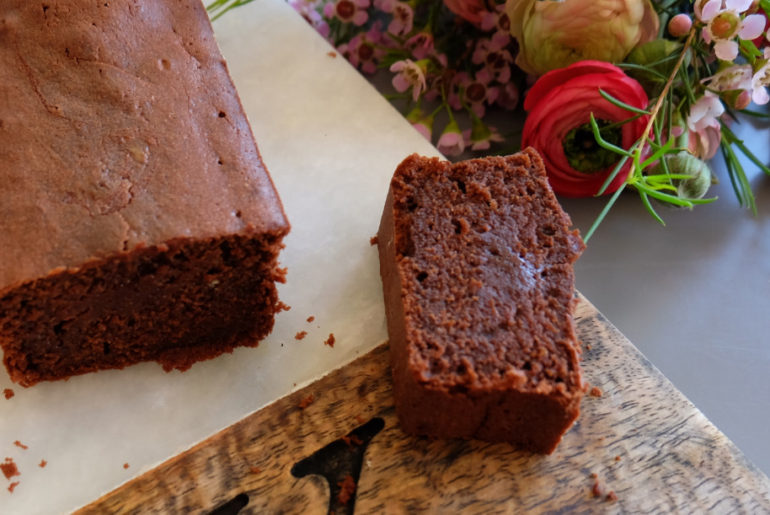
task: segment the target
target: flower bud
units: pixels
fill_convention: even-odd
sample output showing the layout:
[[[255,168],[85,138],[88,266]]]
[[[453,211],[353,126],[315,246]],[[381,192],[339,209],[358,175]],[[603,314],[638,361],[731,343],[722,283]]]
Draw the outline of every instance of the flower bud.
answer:
[[[686,14],[680,13],[671,18],[668,25],[668,30],[671,35],[676,38],[682,37],[688,34],[692,26],[692,19]]]
[[[673,155],[668,155],[664,157],[668,166],[669,173],[674,174],[691,176],[687,179],[677,179],[672,181],[677,188],[678,196],[683,199],[700,199],[706,194],[712,182],[712,173],[707,163],[703,161],[686,151],[681,151]],[[655,173],[663,173],[663,165],[659,163],[654,170]]]

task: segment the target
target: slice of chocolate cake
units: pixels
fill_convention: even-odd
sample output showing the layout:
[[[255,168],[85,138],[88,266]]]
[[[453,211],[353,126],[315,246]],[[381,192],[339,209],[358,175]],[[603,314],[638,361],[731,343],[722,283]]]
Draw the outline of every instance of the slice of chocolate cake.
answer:
[[[200,0],[112,0],[108,2],[3,0],[0,6],[0,344],[11,379],[24,386],[104,368],[118,368],[144,360],[157,360],[167,368],[187,368],[196,360],[213,357],[238,345],[254,345],[271,331],[275,313],[281,309],[274,281],[284,279],[276,260],[289,226],[276,191],[257,150],[251,131]]]
[[[509,442],[535,452],[551,453],[578,415],[583,386],[579,364],[579,352],[572,316],[575,302],[573,264],[584,247],[567,214],[563,212],[549,186],[540,156],[532,148],[511,156],[476,159],[455,164],[413,155],[404,160],[394,174],[377,236],[391,350],[396,409],[403,429],[408,433],[446,438],[457,437]]]

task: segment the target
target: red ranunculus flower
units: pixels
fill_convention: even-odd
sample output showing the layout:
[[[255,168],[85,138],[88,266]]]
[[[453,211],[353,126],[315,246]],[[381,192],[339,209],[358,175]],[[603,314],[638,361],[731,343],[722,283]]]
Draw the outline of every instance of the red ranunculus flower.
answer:
[[[594,115],[600,127],[606,127],[602,132],[603,138],[627,150],[642,135],[648,120],[647,115],[621,125],[610,125],[633,117],[634,113],[614,105],[600,95],[600,89],[626,104],[643,109],[648,108],[648,97],[639,83],[625,74],[620,68],[606,62],[586,60],[547,73],[538,80],[526,95],[524,107],[528,113],[522,134],[522,147],[532,146],[542,154],[551,186],[556,193],[573,198],[596,195],[620,156],[598,146],[591,131],[590,114]],[[611,193],[618,189],[626,179],[631,167],[630,159],[604,193]]]

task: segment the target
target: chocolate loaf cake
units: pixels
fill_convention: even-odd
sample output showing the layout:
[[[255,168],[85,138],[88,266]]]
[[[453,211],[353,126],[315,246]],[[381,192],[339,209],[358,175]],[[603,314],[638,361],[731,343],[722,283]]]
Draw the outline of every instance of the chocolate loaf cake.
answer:
[[[11,380],[25,386],[105,368],[120,368],[140,361],[157,360],[167,369],[186,369],[196,360],[210,358],[240,345],[254,345],[271,331],[275,314],[281,307],[274,284],[285,276],[276,261],[289,226],[273,183],[261,160],[252,133],[200,0],[113,0],[98,2],[79,0],[4,0],[0,5],[0,341]]]
[[[533,149],[510,156],[476,159],[455,164],[413,155],[401,162],[392,179],[377,238],[390,341],[396,410],[402,427],[408,433],[445,438],[459,437],[508,442],[535,452],[551,453],[578,415],[583,386],[579,364],[579,352],[572,317],[574,302],[573,263],[585,247],[549,188],[541,159]]]

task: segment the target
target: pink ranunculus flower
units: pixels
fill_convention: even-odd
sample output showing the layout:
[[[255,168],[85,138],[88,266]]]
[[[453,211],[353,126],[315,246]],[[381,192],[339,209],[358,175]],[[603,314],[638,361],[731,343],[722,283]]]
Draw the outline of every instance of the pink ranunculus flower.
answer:
[[[639,83],[626,75],[621,69],[611,64],[599,61],[582,61],[572,65],[546,73],[533,86],[525,97],[524,108],[528,113],[522,133],[522,147],[531,146],[540,152],[545,163],[550,184],[556,193],[572,197],[583,197],[597,194],[614,167],[617,160],[614,154],[608,154],[596,145],[590,132],[590,115],[593,114],[598,123],[609,123],[623,121],[634,115],[629,111],[613,104],[601,96],[600,89],[627,104],[642,109],[648,108],[648,97]],[[616,145],[628,150],[642,136],[648,120],[646,115],[619,126]],[[631,164],[629,160],[604,192],[611,193],[617,190],[627,178]],[[586,147],[593,149],[586,155],[578,155]],[[573,166],[578,161],[582,166]]]
[[[478,25],[482,19],[482,15],[487,12],[487,9],[484,0],[444,0],[444,3],[450,11],[468,21],[471,23]]]
[[[597,60],[611,62],[620,62],[639,44],[650,41],[657,37],[659,21],[656,11],[649,0],[507,0],[506,5],[512,35],[518,41],[520,50],[515,63],[525,71],[535,76],[582,60]]]

